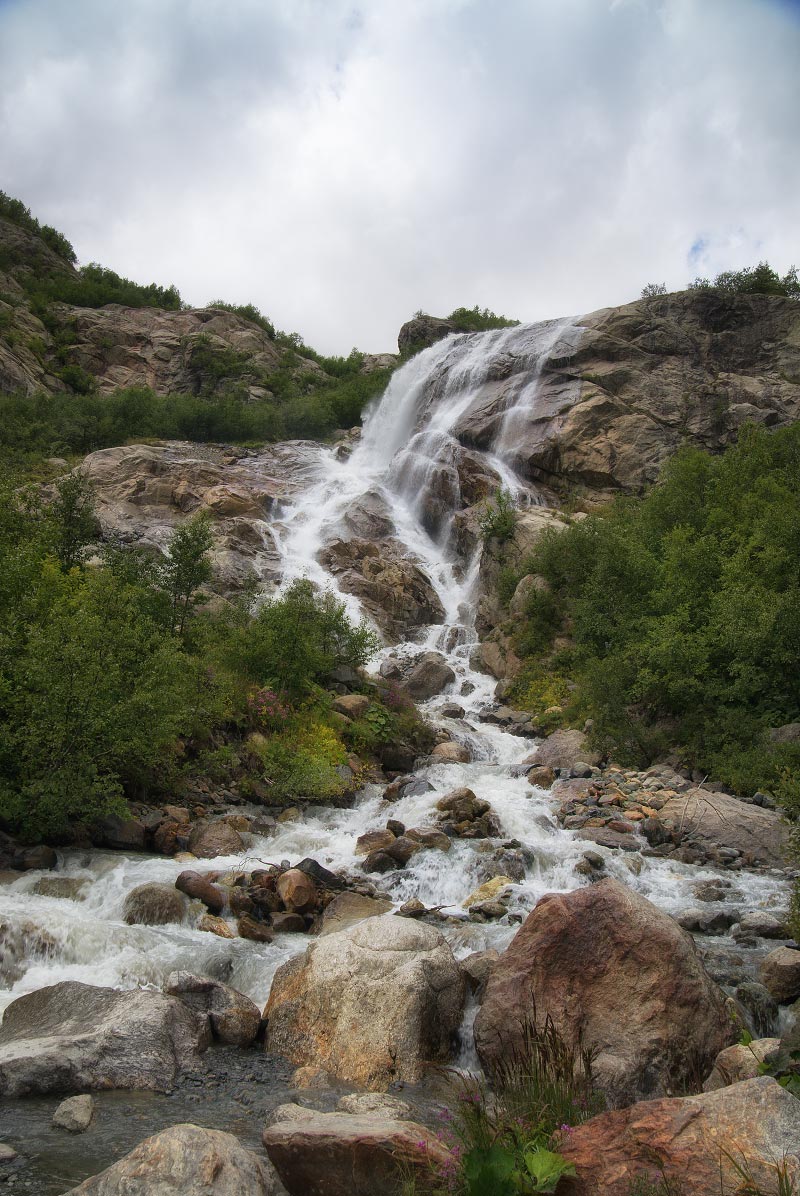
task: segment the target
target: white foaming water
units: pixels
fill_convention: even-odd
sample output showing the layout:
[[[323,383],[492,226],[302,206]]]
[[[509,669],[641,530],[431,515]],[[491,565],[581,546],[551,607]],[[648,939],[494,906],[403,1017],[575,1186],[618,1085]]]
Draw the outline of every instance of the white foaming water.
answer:
[[[461,919],[443,928],[457,955],[507,945],[517,928],[506,919],[497,924],[469,922],[463,906],[503,841],[519,842],[527,864],[523,881],[512,886],[511,914],[525,915],[545,892],[569,891],[587,883],[574,869],[588,845],[605,857],[607,870],[672,914],[692,904],[691,886],[720,873],[671,861],[635,858],[586,843],[556,824],[549,796],[510,769],[533,749],[534,741],[514,737],[476,717],[493,698],[494,679],[473,671],[469,656],[476,642],[473,617],[479,558],[460,563],[448,549],[446,529],[425,529],[424,503],[445,473],[450,504],[460,506],[457,424],[475,403],[483,402],[492,379],[508,377],[510,363],[519,374],[494,419],[494,442],[479,456],[489,473],[523,502],[537,497],[513,469],[514,432],[535,408],[538,386],[550,357],[568,357],[580,339],[580,325],[566,320],[448,339],[421,353],[399,370],[366,421],[361,442],[346,462],[321,449],[313,481],[273,527],[282,559],[284,585],[302,575],[339,593],[353,617],[362,615],[356,599],[343,592],[319,562],[320,549],[336,535],[346,535],[344,517],[368,492],[379,497],[392,514],[395,545],[427,573],[445,610],[444,623],[421,630],[419,640],[393,649],[402,658],[432,647],[444,652],[457,677],[450,689],[465,711],[463,719],[437,717],[444,695],[427,703],[430,714],[471,750],[473,763],[423,767],[417,775],[432,788],[387,806],[378,787],[368,785],[352,809],[310,809],[301,820],[280,825],[270,838],[253,837],[246,858],[214,859],[211,868],[232,869],[311,856],[327,867],[359,870],[362,860],[354,854],[358,836],[395,818],[412,828],[437,825],[436,803],[443,794],[463,784],[490,803],[501,824],[501,843],[454,840],[448,854],[429,849],[415,854],[404,869],[376,878],[397,906],[414,897]],[[161,984],[172,969],[183,968],[220,978],[264,1003],[276,967],[309,944],[305,935],[283,935],[267,946],[240,939],[225,940],[193,928],[200,903],[191,906],[186,925],[159,927],[127,926],[122,919],[123,902],[130,889],[149,880],[171,883],[186,866],[171,859],[74,850],[59,856],[59,875],[87,881],[77,900],[42,896],[32,892],[42,874],[34,872],[0,889],[0,1009],[19,994],[66,979],[123,987]],[[781,908],[785,887],[782,877],[738,872],[735,877],[741,909]]]

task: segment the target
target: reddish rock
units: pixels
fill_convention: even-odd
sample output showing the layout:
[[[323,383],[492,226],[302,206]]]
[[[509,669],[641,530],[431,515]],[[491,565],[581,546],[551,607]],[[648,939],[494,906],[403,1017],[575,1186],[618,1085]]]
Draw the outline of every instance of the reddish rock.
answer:
[[[279,912],[274,915],[272,921],[272,926],[275,933],[303,933],[306,929],[306,924],[302,915],[292,912]]]
[[[431,1192],[441,1186],[439,1171],[449,1158],[449,1152],[428,1129],[413,1122],[390,1119],[382,1115],[338,1113],[312,1113],[295,1119],[280,1121],[264,1130],[262,1140],[270,1160],[290,1196],[373,1196],[379,1192],[384,1196],[400,1196],[406,1182],[412,1178],[417,1192]]]
[[[157,825],[153,835],[153,847],[159,853],[166,856],[174,855],[179,848],[178,837],[185,835],[189,824],[181,824],[171,818],[166,818]]]
[[[235,933],[223,918],[206,913],[199,920],[197,924],[197,930],[211,933],[225,939],[232,939],[236,937]]]
[[[630,1196],[637,1180],[660,1185],[663,1177],[675,1184],[668,1189],[698,1196],[716,1196],[745,1190],[730,1161],[731,1157],[748,1169],[763,1196],[776,1196],[778,1191],[774,1164],[786,1155],[788,1174],[800,1182],[800,1165],[797,1154],[800,1137],[800,1102],[769,1077],[761,1077],[695,1096],[648,1101],[598,1116],[575,1128],[560,1148],[562,1152],[576,1167],[577,1175],[559,1182],[558,1196]]]
[[[268,943],[272,941],[274,937],[274,932],[268,924],[259,921],[247,915],[238,919],[237,924],[237,929],[240,936],[241,937],[251,941],[263,943]]]
[[[226,906],[226,896],[223,891],[215,886],[207,876],[192,870],[187,870],[180,873],[176,880],[175,887],[189,897],[200,900],[212,914],[220,914]]]
[[[718,1052],[737,1036],[722,993],[705,972],[692,938],[671,918],[615,880],[609,879],[565,895],[548,895],[541,899],[491,973],[483,1005],[475,1021],[475,1042],[482,1062],[489,1075],[507,1051],[522,1048],[525,1024],[550,1014],[563,1037],[575,1043],[582,1032],[585,1045],[596,1050],[594,1069],[597,1081],[612,1106],[663,1094],[702,1078],[709,1072]]]
[[[393,832],[387,829],[378,829],[368,831],[359,836],[356,842],[355,851],[356,856],[367,855],[373,852],[383,850],[394,842],[396,838]]]
[[[292,868],[283,873],[276,882],[276,890],[287,911],[300,914],[313,911],[317,906],[319,899],[319,893],[313,882],[305,872]]]

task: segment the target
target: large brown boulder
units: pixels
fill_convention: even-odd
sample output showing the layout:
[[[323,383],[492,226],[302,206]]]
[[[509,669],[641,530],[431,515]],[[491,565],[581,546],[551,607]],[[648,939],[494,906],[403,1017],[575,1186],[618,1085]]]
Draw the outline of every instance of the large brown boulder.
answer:
[[[455,681],[455,673],[441,653],[432,651],[422,654],[414,664],[404,681],[404,688],[415,701],[425,701],[439,693],[448,685]]]
[[[298,1108],[297,1115],[280,1120],[265,1130],[262,1139],[271,1162],[290,1196],[374,1196],[378,1192],[391,1196],[401,1196],[409,1179],[413,1179],[415,1192],[431,1192],[442,1186],[437,1171],[448,1161],[449,1152],[429,1129],[413,1122],[393,1118],[385,1114],[341,1113],[318,1113]]]
[[[131,1152],[102,1172],[88,1179],[65,1196],[272,1196],[277,1190],[274,1175],[268,1164],[246,1148],[232,1134],[181,1123],[143,1141]]]
[[[720,1050],[736,1037],[723,994],[706,973],[692,939],[674,920],[614,879],[607,879],[566,895],[548,895],[541,899],[492,971],[474,1029],[476,1046],[485,1069],[491,1076],[509,1050],[522,1049],[526,1024],[551,1016],[563,1038],[575,1044],[582,1034],[585,1044],[596,1052],[594,1067],[597,1084],[613,1107],[663,1094],[705,1078]]]
[[[319,560],[336,578],[340,589],[355,596],[389,639],[395,641],[408,638],[408,633],[419,626],[443,623],[445,612],[437,593],[420,564],[409,558],[407,548],[398,540],[387,538],[378,543],[357,538],[347,540],[335,539],[322,550]]]
[[[582,731],[565,729],[554,732],[539,745],[536,757],[536,764],[543,767],[569,769],[579,762],[595,765],[599,762],[599,754],[589,747],[586,735]]]
[[[313,1064],[339,1078],[377,1091],[397,1080],[418,1082],[428,1063],[445,1062],[450,1058],[452,1038],[460,1023],[464,998],[464,980],[448,944],[437,930],[388,913],[319,939],[303,953],[277,969],[264,1015],[268,1022],[268,1047],[298,1065]]]
[[[302,914],[310,912],[315,909],[319,901],[319,893],[312,879],[304,872],[296,868],[291,868],[279,876],[276,885],[276,890],[287,911]]]
[[[198,1015],[177,999],[153,991],[120,991],[67,981],[19,997],[7,1007],[0,1028],[0,1096],[20,1096],[114,1088],[170,1091],[180,1070],[192,1068],[209,1040],[206,1018]]]
[[[577,1176],[559,1182],[558,1196],[630,1196],[638,1179],[656,1185],[652,1190],[685,1192],[695,1196],[720,1196],[721,1192],[757,1191],[765,1196],[779,1196],[775,1166],[785,1158],[788,1175],[800,1183],[800,1102],[770,1077],[759,1077],[696,1096],[649,1101],[597,1116],[574,1129],[561,1147],[562,1153],[576,1166]],[[730,1160],[747,1169],[757,1187],[745,1189]]]

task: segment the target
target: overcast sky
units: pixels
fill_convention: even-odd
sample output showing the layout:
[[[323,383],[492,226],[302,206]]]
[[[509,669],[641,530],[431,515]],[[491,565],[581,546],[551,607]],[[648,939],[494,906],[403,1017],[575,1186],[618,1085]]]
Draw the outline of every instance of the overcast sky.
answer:
[[[579,313],[633,299],[652,280],[677,290],[694,276],[768,260],[782,271],[800,260],[800,0],[123,0],[0,0],[0,186],[70,237],[82,262],[98,261],[142,282],[174,283],[193,306],[218,298],[255,303],[280,326],[325,352],[394,350],[399,325],[418,308],[437,314],[475,303],[527,320]]]

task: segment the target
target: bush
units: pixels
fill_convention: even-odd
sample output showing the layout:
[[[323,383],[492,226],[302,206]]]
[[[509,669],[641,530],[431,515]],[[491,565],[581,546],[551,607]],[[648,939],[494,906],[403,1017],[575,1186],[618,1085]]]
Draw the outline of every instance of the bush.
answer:
[[[477,305],[472,308],[460,307],[451,312],[447,319],[453,323],[458,331],[470,332],[497,329],[518,326],[521,321],[496,314],[487,308],[480,309]]]
[[[538,648],[549,626],[572,626],[580,705],[593,719],[599,744],[632,763],[642,764],[670,742],[696,767],[742,789],[769,788],[776,780],[782,757],[768,746],[766,728],[800,718],[800,424],[773,432],[745,428],[737,445],[718,458],[687,447],[668,464],[659,483],[644,499],[619,499],[607,513],[591,516],[558,535],[544,536],[527,567],[548,579],[556,608],[544,610],[537,596],[516,636]]]
[[[29,209],[19,200],[15,199],[0,191],[0,216],[37,235],[46,243],[51,250],[70,264],[76,262],[76,255],[72,246],[64,236],[49,225],[40,225],[37,219],[32,216]]]
[[[501,487],[495,494],[494,498],[486,501],[479,516],[479,525],[480,533],[484,541],[495,539],[501,542],[505,542],[513,537],[516,525],[516,511],[513,497],[511,492]]]

